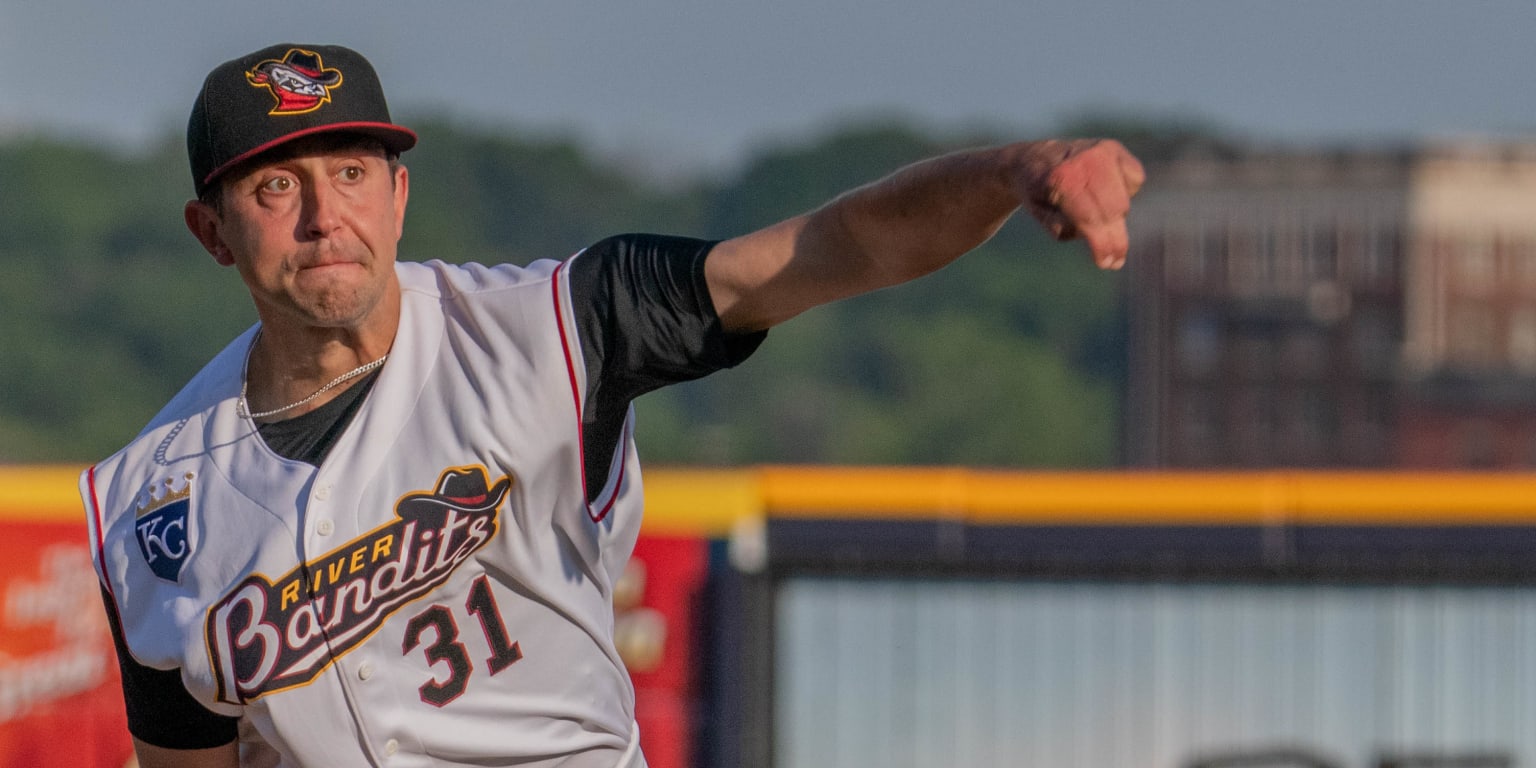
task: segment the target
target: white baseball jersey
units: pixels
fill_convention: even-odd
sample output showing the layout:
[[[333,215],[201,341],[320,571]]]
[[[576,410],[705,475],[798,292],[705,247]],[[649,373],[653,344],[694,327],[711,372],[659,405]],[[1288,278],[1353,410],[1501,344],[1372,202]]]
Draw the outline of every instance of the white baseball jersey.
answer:
[[[390,356],[356,415],[319,467],[278,457],[235,409],[254,328],[221,352],[128,447],[84,473],[81,480],[99,572],[126,651],[137,665],[176,672],[191,697],[211,712],[238,718],[243,765],[263,766],[443,766],[497,760],[528,766],[639,766],[632,689],[612,639],[611,591],[637,539],[642,504],[640,475],[626,419],[605,479],[584,478],[582,414],[589,383],[566,275],[571,262],[488,268],[434,263],[397,265],[403,293],[401,323]]]

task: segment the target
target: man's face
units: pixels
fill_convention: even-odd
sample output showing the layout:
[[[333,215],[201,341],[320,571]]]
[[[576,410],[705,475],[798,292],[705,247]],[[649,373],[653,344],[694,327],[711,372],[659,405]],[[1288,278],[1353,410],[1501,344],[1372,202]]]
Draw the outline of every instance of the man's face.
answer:
[[[289,323],[303,326],[337,328],[364,326],[395,282],[394,265],[408,194],[407,173],[402,165],[392,168],[382,149],[372,144],[313,143],[298,145],[278,159],[261,159],[224,179],[219,206],[189,203],[188,224],[219,263],[236,267],[250,291],[264,323]]]

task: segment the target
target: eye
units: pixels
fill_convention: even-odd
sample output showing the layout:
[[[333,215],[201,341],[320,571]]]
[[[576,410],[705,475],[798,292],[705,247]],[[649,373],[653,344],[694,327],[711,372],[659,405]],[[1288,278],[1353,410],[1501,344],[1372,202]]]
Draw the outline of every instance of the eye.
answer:
[[[263,191],[275,193],[285,192],[293,189],[296,184],[295,180],[287,176],[276,176],[263,183],[262,187]]]
[[[358,165],[349,165],[342,168],[339,174],[340,178],[345,181],[353,182],[361,180],[364,175],[364,170],[362,166]]]

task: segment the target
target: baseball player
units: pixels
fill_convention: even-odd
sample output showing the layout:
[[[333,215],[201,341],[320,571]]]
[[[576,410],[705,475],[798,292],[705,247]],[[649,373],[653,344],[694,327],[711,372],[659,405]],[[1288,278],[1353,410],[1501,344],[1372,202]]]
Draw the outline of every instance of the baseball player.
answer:
[[[976,150],[927,160],[762,231],[719,242],[650,235],[609,237],[566,259],[516,267],[396,261],[410,181],[399,157],[417,137],[391,121],[375,71],[361,55],[342,47],[284,43],[226,62],[209,73],[191,111],[187,143],[197,197],[185,206],[185,224],[217,263],[234,267],[251,294],[260,321],[214,357],[127,447],[84,472],[80,482],[100,584],[118,648],[130,728],[144,768],[260,766],[642,766],[631,685],[613,642],[612,588],[637,538],[642,502],[629,402],[644,392],[740,363],[760,344],[767,329],[813,306],[930,273],[984,241],[1021,205],[1060,238],[1084,237],[1100,267],[1119,268],[1127,250],[1125,216],[1144,175],[1138,162],[1114,141],[1043,141]]]

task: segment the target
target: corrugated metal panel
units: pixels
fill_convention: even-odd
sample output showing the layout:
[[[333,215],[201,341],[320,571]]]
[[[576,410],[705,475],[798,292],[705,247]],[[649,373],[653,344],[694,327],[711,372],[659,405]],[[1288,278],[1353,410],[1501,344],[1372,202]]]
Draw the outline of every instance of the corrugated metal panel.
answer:
[[[824,579],[796,578],[783,584],[776,620],[775,744],[777,768],[1048,766],[1052,768],[1179,768],[1209,755],[1280,748],[1302,749],[1338,766],[1374,767],[1387,754],[1509,755],[1517,766],[1536,756],[1536,590],[1503,588],[1138,584]]]

